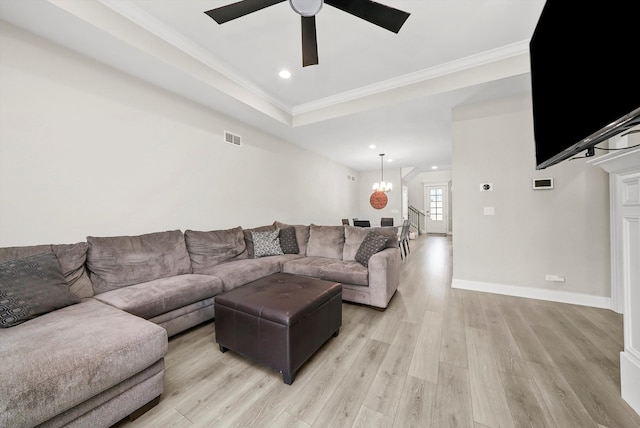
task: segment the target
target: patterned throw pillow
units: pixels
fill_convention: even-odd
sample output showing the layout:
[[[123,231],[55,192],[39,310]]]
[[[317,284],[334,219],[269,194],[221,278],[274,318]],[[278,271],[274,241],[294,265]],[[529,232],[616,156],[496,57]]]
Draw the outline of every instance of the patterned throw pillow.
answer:
[[[11,327],[54,310],[80,302],[79,298],[70,292],[57,257],[51,253],[45,253],[0,264],[0,327],[5,328]]]
[[[368,267],[369,258],[386,247],[387,241],[389,238],[371,230],[365,237],[357,251],[355,256],[355,260],[360,263],[366,267]]]
[[[254,249],[254,257],[257,258],[265,256],[280,255],[284,254],[281,247],[279,236],[280,230],[276,229],[275,231],[257,232],[252,232],[252,236]]]
[[[299,249],[296,237],[296,231],[294,227],[288,227],[290,228],[281,229],[279,237],[282,250],[284,254],[299,254]]]

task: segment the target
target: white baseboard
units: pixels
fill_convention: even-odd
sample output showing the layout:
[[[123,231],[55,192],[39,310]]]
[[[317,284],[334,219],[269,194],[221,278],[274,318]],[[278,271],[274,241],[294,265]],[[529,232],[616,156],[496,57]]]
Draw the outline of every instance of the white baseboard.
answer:
[[[624,351],[620,355],[621,394],[623,399],[640,415],[640,359],[630,352]]]
[[[611,298],[570,292],[534,288],[482,282],[458,279],[452,279],[452,287],[454,288],[492,293],[517,297],[521,297],[549,301],[587,306],[606,309],[611,309]]]

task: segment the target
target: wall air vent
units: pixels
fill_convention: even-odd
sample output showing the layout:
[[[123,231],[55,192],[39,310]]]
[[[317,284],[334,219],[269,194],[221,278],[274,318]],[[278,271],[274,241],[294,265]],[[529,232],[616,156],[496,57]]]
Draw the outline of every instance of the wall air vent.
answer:
[[[232,144],[236,146],[240,146],[242,137],[240,136],[227,131],[224,131],[224,141],[228,143]]]

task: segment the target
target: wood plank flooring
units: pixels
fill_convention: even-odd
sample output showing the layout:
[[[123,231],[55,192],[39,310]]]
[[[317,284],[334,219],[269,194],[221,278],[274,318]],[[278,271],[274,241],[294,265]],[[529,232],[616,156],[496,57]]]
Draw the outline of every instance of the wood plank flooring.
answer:
[[[401,285],[385,312],[358,305],[343,303],[343,324],[339,336],[330,340],[301,369],[292,385],[285,385],[278,373],[250,362],[231,352],[221,353],[215,341],[214,323],[206,323],[170,339],[166,363],[165,390],[158,405],[134,422],[119,422],[118,428],[149,427],[367,427],[472,427],[607,427],[640,428],[640,417],[620,397],[619,354],[623,347],[622,316],[607,310],[461,290],[451,288],[452,252],[451,237],[424,235],[410,242],[411,252],[403,262]]]

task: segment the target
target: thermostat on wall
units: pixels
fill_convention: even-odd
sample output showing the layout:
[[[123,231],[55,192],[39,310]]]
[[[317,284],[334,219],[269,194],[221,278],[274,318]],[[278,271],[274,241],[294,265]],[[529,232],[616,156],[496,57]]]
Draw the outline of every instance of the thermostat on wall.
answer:
[[[553,178],[534,178],[533,181],[533,189],[536,190],[540,190],[553,189]]]

